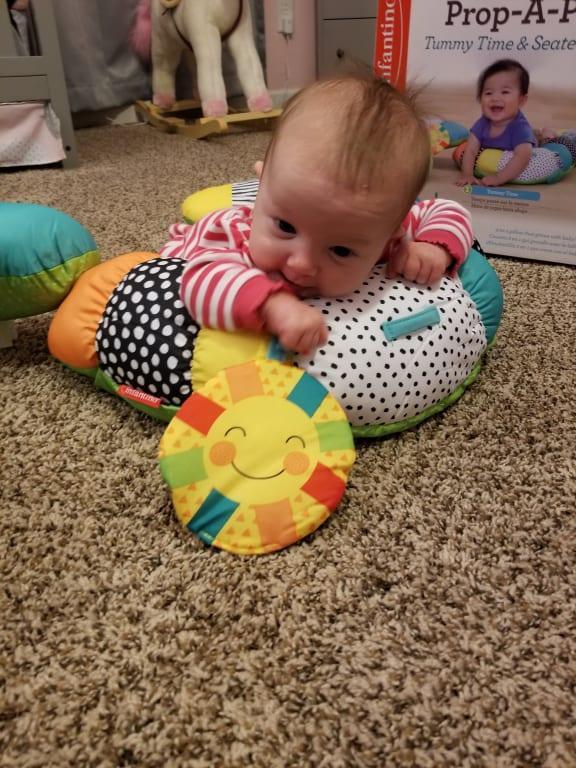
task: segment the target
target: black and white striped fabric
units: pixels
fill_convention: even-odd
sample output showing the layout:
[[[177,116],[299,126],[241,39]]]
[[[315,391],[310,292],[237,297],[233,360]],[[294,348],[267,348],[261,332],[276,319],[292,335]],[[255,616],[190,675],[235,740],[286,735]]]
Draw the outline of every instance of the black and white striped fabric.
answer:
[[[232,192],[232,205],[237,206],[251,204],[255,203],[256,196],[258,191],[259,183],[259,179],[254,179],[242,182],[236,182],[231,184]]]

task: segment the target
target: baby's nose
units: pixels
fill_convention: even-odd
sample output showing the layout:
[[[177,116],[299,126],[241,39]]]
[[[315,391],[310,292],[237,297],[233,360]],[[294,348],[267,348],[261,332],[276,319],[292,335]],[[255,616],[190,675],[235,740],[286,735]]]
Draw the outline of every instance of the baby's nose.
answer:
[[[290,255],[288,262],[289,266],[300,274],[305,275],[314,275],[317,271],[314,257],[311,249],[305,248],[299,248]]]

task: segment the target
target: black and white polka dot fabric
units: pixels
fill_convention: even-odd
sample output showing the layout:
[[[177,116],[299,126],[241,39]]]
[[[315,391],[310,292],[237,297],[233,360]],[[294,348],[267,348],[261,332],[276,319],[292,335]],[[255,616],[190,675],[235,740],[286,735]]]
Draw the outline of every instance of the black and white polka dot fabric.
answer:
[[[185,260],[156,258],[134,267],[117,286],[109,300],[96,334],[96,348],[102,370],[118,385],[125,384],[162,399],[164,403],[179,406],[191,393],[191,374],[190,369],[198,327],[185,309],[179,298],[179,286]]]
[[[414,417],[447,397],[466,379],[478,362],[487,345],[486,331],[476,306],[458,279],[443,278],[437,285],[427,287],[385,277],[385,265],[378,265],[359,291],[346,298],[309,301],[323,312],[330,331],[328,344],[316,351],[313,357],[297,355],[294,363],[320,380],[339,401],[353,426],[363,426],[389,424]]]
[[[562,167],[561,161],[556,153],[546,148],[534,148],[532,151],[532,157],[527,166],[514,180],[521,182],[536,182],[544,180],[558,172]],[[497,172],[501,171],[509,163],[513,156],[513,152],[507,151],[503,151],[497,166]]]

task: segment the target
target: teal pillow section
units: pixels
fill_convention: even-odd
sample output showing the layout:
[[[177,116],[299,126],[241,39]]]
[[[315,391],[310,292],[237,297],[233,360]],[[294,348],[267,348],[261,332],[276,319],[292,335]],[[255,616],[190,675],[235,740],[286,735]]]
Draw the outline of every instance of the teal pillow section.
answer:
[[[458,273],[463,286],[475,303],[486,330],[488,345],[492,343],[498,329],[502,316],[504,300],[502,287],[496,272],[483,255],[473,248],[465,262],[460,268]]]
[[[21,203],[0,203],[0,320],[8,320],[43,313],[56,308],[67,294],[79,275],[101,261],[95,241],[88,231],[77,221],[61,211],[40,205]]]

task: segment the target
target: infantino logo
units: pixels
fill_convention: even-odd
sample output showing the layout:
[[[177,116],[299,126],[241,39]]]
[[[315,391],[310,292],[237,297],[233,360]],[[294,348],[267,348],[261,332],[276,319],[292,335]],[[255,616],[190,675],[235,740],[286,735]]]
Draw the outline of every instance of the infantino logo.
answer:
[[[489,32],[496,32],[512,18],[519,19],[521,24],[545,24],[548,16],[561,23],[569,23],[571,20],[570,16],[576,13],[576,0],[561,0],[555,4],[545,6],[544,0],[527,0],[525,9],[510,10],[507,6],[491,7],[468,7],[459,0],[447,0],[447,13],[446,26],[460,25],[465,26],[475,25],[480,26],[489,26]]]
[[[404,27],[408,20],[404,18],[404,9],[402,0],[381,0],[378,13],[378,35],[377,58],[375,62],[375,68],[380,76],[392,82],[396,82],[398,78],[398,67],[397,62],[401,62],[406,52],[401,49],[405,42]]]
[[[134,388],[128,385],[121,385],[118,389],[118,393],[121,397],[135,401],[153,408],[159,408],[162,403],[162,398],[154,396],[150,394]]]

